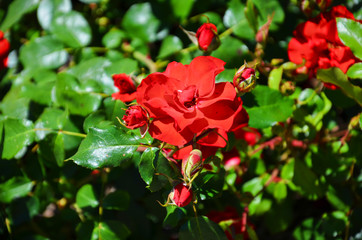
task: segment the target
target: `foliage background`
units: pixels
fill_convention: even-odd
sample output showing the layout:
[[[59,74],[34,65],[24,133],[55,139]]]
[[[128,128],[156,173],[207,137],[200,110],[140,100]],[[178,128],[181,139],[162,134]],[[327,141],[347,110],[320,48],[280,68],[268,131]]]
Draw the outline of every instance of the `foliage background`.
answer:
[[[362,201],[361,140],[360,94],[360,65],[352,83],[356,92],[351,99],[348,91],[306,88],[306,81],[291,74],[286,49],[295,27],[307,19],[296,1],[277,0],[219,1],[170,0],[140,1],[92,0],[16,0],[0,2],[0,27],[11,44],[8,68],[1,70],[0,94],[1,98],[0,111],[0,238],[5,239],[173,239],[199,238],[192,208],[161,207],[156,201],[164,202],[171,188],[166,179],[153,174],[157,172],[173,173],[168,163],[155,148],[139,153],[133,145],[153,142],[149,136],[141,140],[138,131],[130,131],[121,126],[116,119],[124,114],[125,103],[112,100],[110,96],[115,90],[111,76],[116,73],[132,73],[139,76],[139,81],[151,72],[162,71],[170,60],[187,64],[196,56],[203,55],[178,26],[194,32],[207,18],[217,26],[221,39],[221,46],[210,54],[227,62],[225,71],[218,76],[216,81],[232,81],[235,71],[245,62],[260,61],[258,86],[250,93],[243,96],[244,105],[250,116],[250,126],[259,129],[263,138],[254,146],[249,146],[243,141],[231,139],[229,148],[236,146],[241,156],[243,171],[236,169],[227,170],[213,162],[218,170],[198,178],[198,216],[206,215],[210,210],[221,210],[230,205],[236,207],[240,214],[245,206],[249,207],[249,219],[254,227],[249,227],[249,237],[263,239],[362,239]],[[225,239],[222,228],[204,218],[199,218],[203,235],[213,230],[213,236],[204,239]],[[272,13],[275,13],[266,43],[261,46],[255,42],[255,31],[261,27]],[[358,20],[362,17],[361,2],[350,0],[346,1],[332,1],[334,5],[345,4]],[[347,75],[332,69],[320,72],[319,78],[346,81]],[[297,82],[292,94],[282,89],[287,81]],[[292,144],[293,140],[300,140],[304,145],[300,149]],[[105,153],[106,146],[116,146],[116,150]],[[96,151],[91,153],[87,151],[94,143]],[[241,176],[242,183],[235,181]],[[276,175],[279,181],[272,181]]]

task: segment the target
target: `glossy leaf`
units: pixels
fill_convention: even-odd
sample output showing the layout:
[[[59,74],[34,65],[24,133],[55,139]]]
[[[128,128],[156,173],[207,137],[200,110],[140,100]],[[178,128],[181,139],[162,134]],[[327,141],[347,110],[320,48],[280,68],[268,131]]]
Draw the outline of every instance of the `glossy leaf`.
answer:
[[[89,207],[97,207],[99,203],[98,198],[96,195],[94,188],[90,184],[86,184],[79,189],[76,196],[76,202],[78,206],[78,207],[82,208]]]
[[[293,100],[289,98],[284,96],[278,91],[269,88],[265,86],[261,86],[259,85],[251,92],[252,96],[246,96],[247,100],[253,102],[253,106],[245,104],[245,108],[249,115],[249,126],[257,128],[264,128],[269,127],[278,122],[283,122],[289,117],[290,117],[293,111]]]
[[[89,168],[93,169],[97,168],[113,166],[118,166],[127,161],[131,159],[134,153],[139,145],[139,138],[136,137],[113,126],[111,126],[105,129],[90,128],[87,136],[82,142],[76,154],[70,158],[77,164]]]
[[[71,11],[72,7],[72,2],[69,0],[42,0],[39,5],[38,9],[37,10],[37,17],[39,22],[43,29],[49,29],[54,16],[59,12],[67,12]]]
[[[102,39],[102,43],[105,47],[110,48],[116,48],[120,46],[123,38],[125,37],[125,33],[123,31],[116,29],[111,29],[110,31],[106,33]]]
[[[148,3],[140,3],[134,4],[130,7],[126,13],[123,18],[122,25],[123,27],[131,37],[139,38],[145,42],[152,42],[156,40],[157,36],[157,32],[160,25],[160,21],[154,16],[152,11],[151,4],[147,2]]]
[[[32,182],[28,179],[24,177],[14,177],[0,184],[0,202],[6,203],[10,203],[12,201],[17,198],[26,196],[31,190],[33,186],[33,182]]]
[[[155,158],[158,158],[159,150],[158,148],[148,148],[142,153],[141,160],[139,164],[139,171],[142,178],[148,185],[152,182],[154,174],[155,174],[155,167],[153,162],[155,161]]]
[[[360,62],[354,64],[348,69],[347,74],[347,75],[349,78],[356,79],[362,79],[362,63]]]
[[[4,148],[2,154],[2,158],[9,159],[14,157],[23,150],[27,146],[33,142],[35,134],[33,128],[33,123],[28,120],[13,119],[9,118],[4,121],[4,130],[5,134],[4,141]]]
[[[278,90],[279,92],[279,86],[282,79],[283,69],[284,68],[278,67],[280,68],[276,68],[271,71],[269,76],[268,79],[268,86],[272,89]]]
[[[201,216],[196,218],[195,217],[190,220],[182,226],[179,232],[179,236],[180,240],[206,240],[210,239],[221,240],[227,240],[227,238],[220,226],[206,217],[205,216]]]
[[[73,11],[64,13],[60,12],[54,16],[53,20],[50,26],[50,30],[55,36],[57,38],[62,41],[67,45],[71,47],[76,48],[87,46],[90,43],[92,35],[90,26],[84,17],[79,12]]]
[[[63,162],[65,158],[64,141],[64,136],[62,133],[58,133],[55,139],[54,146],[53,150],[55,158],[57,163],[59,167],[63,166]]]
[[[68,57],[68,53],[64,49],[62,42],[50,36],[44,36],[46,37],[37,38],[33,41],[22,47],[20,53],[20,60],[26,67],[51,69],[58,68],[66,62]]]
[[[328,69],[318,69],[317,74],[317,78],[324,82],[331,83],[336,85],[341,88],[342,91],[349,97],[355,100],[358,104],[362,106],[362,89],[359,87],[354,85],[349,82],[347,76],[343,73],[341,69],[337,68],[330,68]]]
[[[0,29],[4,31],[4,30],[8,30],[13,24],[17,22],[21,19],[23,15],[34,10],[37,6],[40,0],[14,0],[9,6],[6,16],[1,25]]]
[[[341,40],[344,44],[350,48],[354,55],[360,59],[362,59],[362,41],[361,43],[362,35],[362,24],[356,21],[350,19],[344,18],[337,18],[336,21],[337,21],[337,25],[338,35]]]
[[[118,221],[114,221],[111,220],[107,221],[101,222],[93,229],[92,239],[112,240],[117,239],[121,240],[126,239],[130,235],[130,231],[129,230],[126,226]]]
[[[158,58],[163,58],[167,57],[172,54],[182,49],[182,41],[176,36],[168,35],[163,41],[161,46],[160,51],[158,55]]]

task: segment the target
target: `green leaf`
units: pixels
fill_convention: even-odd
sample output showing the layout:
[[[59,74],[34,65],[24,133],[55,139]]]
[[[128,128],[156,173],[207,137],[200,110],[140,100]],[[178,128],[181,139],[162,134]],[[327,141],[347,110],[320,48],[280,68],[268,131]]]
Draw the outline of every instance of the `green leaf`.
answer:
[[[173,205],[169,205],[166,207],[167,213],[167,214],[165,218],[164,217],[163,226],[165,228],[172,228],[176,227],[186,214],[186,210],[183,208],[178,207]]]
[[[279,86],[282,79],[283,69],[282,67],[278,67],[280,68],[276,68],[271,71],[269,76],[268,79],[268,84],[269,88],[274,89],[279,91]]]
[[[57,68],[63,65],[67,61],[68,57],[68,53],[64,49],[63,43],[56,39],[51,36],[47,36],[43,37],[37,38],[35,40],[30,42],[22,47],[20,51],[20,57],[19,55],[20,60],[24,66],[31,68],[39,68],[52,69]]]
[[[350,78],[355,79],[362,79],[362,62],[359,62],[354,64],[350,67],[349,68],[347,72],[347,76]]]
[[[231,0],[228,4],[228,9],[227,9],[223,18],[224,25],[229,28],[232,27],[234,28],[234,34],[239,37],[246,39],[253,39],[255,34],[251,27],[250,26],[244,12],[245,5],[240,2],[240,0]],[[221,46],[225,44],[223,41]]]
[[[45,81],[37,84],[33,83],[24,84],[24,86],[22,86],[22,91],[21,95],[25,97],[30,99],[35,102],[43,105],[48,106],[52,104],[52,97],[51,95],[56,83],[55,81],[49,82]]]
[[[55,36],[57,38],[62,41],[67,45],[71,47],[76,48],[87,46],[90,42],[92,36],[91,29],[88,23],[81,13],[74,11],[64,13],[60,11],[53,19],[50,26],[50,30]]]
[[[122,40],[125,36],[125,33],[122,31],[118,29],[111,29],[110,31],[106,33],[102,39],[102,44],[107,48],[118,48],[121,44]]]
[[[324,82],[331,83],[336,85],[341,88],[342,91],[349,97],[355,100],[358,104],[362,106],[362,89],[359,87],[354,85],[349,82],[347,76],[343,73],[341,69],[337,68],[330,68],[328,69],[318,69],[317,72],[317,78]]]
[[[157,58],[163,58],[167,57],[176,52],[182,49],[182,41],[176,36],[168,35],[163,41],[161,45],[160,51]]]
[[[123,27],[131,37],[141,39],[145,42],[152,42],[156,40],[157,36],[157,32],[160,25],[160,20],[155,17],[152,12],[151,4],[147,2],[148,3],[140,3],[134,4],[130,7],[126,13],[123,18],[122,25]]]
[[[17,198],[26,196],[31,190],[33,186],[33,183],[28,179],[24,177],[13,177],[5,182],[0,184],[0,202],[6,203],[10,203],[11,202],[15,199]]]
[[[270,30],[273,30],[277,28],[277,24],[279,23],[283,23],[284,21],[285,15],[283,9],[278,0],[270,0],[266,1],[262,0],[252,0],[255,5],[259,11],[259,26],[263,25],[264,24],[268,21],[268,16],[270,16],[274,15],[273,20],[270,26]]]
[[[252,92],[245,96],[246,99],[245,102],[250,101],[249,105],[245,104],[245,108],[249,115],[249,126],[256,128],[264,128],[269,127],[273,125],[278,122],[282,122],[292,115],[294,101],[289,98],[284,96],[278,91],[265,86],[258,85]],[[249,106],[253,103],[253,106]]]
[[[87,185],[83,185],[78,191],[76,195],[76,204],[81,208],[87,207],[91,207],[93,208],[98,206],[99,202],[95,192],[93,186],[89,184],[85,184]]]
[[[362,36],[362,24],[358,22],[351,19],[343,18],[336,18],[338,34],[339,37],[344,44],[349,47],[355,56],[362,60],[362,40],[361,42]]]
[[[34,139],[34,135],[33,124],[31,121],[23,119],[24,120],[17,119],[13,119],[9,118],[4,121],[4,130],[5,134],[4,141],[4,148],[2,154],[2,158],[9,159],[13,158],[19,153],[21,153],[26,147],[32,143]]]
[[[280,201],[281,200],[285,199],[287,196],[287,187],[285,183],[283,182],[279,182],[275,184],[274,189],[273,195],[275,198],[276,199]]]
[[[127,161],[127,160],[131,160],[134,153],[139,145],[140,139],[113,126],[111,126],[105,129],[90,128],[87,136],[82,142],[76,154],[70,158],[77,164],[89,168],[93,169],[98,168],[109,166],[118,166]]]
[[[38,9],[37,10],[37,17],[39,22],[42,27],[42,28],[47,30],[49,29],[54,16],[59,12],[67,12],[71,11],[72,7],[72,2],[69,0],[42,0],[39,5]]]
[[[6,17],[5,17],[0,28],[4,31],[8,30],[13,24],[17,22],[21,19],[23,15],[34,10],[37,6],[39,2],[39,0],[14,0],[9,6]]]
[[[103,201],[102,204],[104,208],[104,209],[119,210],[125,210],[129,207],[130,201],[130,197],[128,192],[118,190],[116,191],[111,193],[106,196]]]
[[[226,62],[226,68],[234,68],[235,70],[235,66],[239,67],[243,64],[240,59],[241,59],[245,58],[247,53],[249,52],[248,48],[243,42],[236,38],[229,36],[222,39],[222,43],[219,48],[212,52],[211,56],[218,58]]]
[[[56,162],[57,163],[59,167],[63,166],[65,157],[64,142],[64,137],[62,133],[58,133],[55,139],[54,146],[53,150]]]
[[[125,225],[118,221],[114,221],[112,220],[108,221],[100,222],[97,227],[93,229],[92,239],[113,240],[118,239],[116,240],[121,240],[126,239],[130,235],[130,231],[129,230]]]
[[[91,92],[87,92],[92,88],[85,87],[86,91],[81,89],[77,81],[71,75],[64,73],[60,73],[58,77],[55,90],[55,101],[58,105],[68,109],[71,114],[85,116],[95,111],[99,108],[102,99],[101,95]]]
[[[130,74],[138,70],[138,62],[132,59],[128,58],[125,58],[120,60],[114,62],[113,61],[111,65],[105,67],[105,71],[108,76],[112,76],[114,74],[123,73]],[[112,79],[112,83],[113,85],[113,81]]]
[[[88,133],[90,128],[93,127],[97,127],[99,124],[104,122],[105,120],[105,116],[104,111],[99,110],[95,112],[90,114],[84,121],[83,124],[83,128],[86,133]]]
[[[146,183],[146,184],[150,185],[153,179],[153,177],[155,173],[155,169],[154,162],[157,157],[158,159],[159,149],[157,148],[147,148],[142,154],[140,162],[138,167],[139,169],[140,174],[142,178]]]
[[[182,19],[186,18],[189,14],[195,1],[196,0],[185,0],[181,1],[177,0],[171,0],[170,2],[172,9],[174,17],[175,16],[181,19]]]
[[[209,239],[218,240],[227,240],[227,238],[220,226],[206,217],[204,216],[200,216],[196,218],[195,217],[190,220],[182,226],[179,232],[179,239],[182,240],[211,240]]]

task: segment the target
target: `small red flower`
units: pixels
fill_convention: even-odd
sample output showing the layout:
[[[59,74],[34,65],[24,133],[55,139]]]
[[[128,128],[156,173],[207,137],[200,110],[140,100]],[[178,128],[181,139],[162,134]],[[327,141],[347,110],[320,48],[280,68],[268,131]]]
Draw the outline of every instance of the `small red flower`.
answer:
[[[119,92],[111,94],[113,99],[118,99],[124,102],[128,102],[132,101],[137,98],[136,97],[136,88],[134,83],[131,77],[126,74],[122,73],[123,74],[116,74],[112,76],[112,77],[114,81],[114,85],[119,89]]]
[[[220,44],[220,41],[217,33],[217,29],[215,25],[211,23],[205,23],[197,30],[196,35],[196,36],[200,50],[205,51],[212,51],[218,48]]]
[[[170,194],[170,198],[174,204],[175,204],[179,207],[184,207],[188,205],[192,200],[193,196],[193,193],[191,189],[187,186],[182,183],[179,184],[175,186]]]
[[[296,29],[293,33],[294,36],[289,43],[288,48],[289,60],[297,64],[302,64],[305,60],[305,65],[297,69],[297,73],[308,73],[310,77],[315,77],[317,69],[326,69],[332,67],[339,67],[345,74],[350,66],[359,61],[353,54],[349,47],[344,45],[339,38],[336,23],[336,18],[341,17],[355,20],[354,15],[343,6],[336,6],[331,9],[331,11],[319,14],[318,16],[298,25]],[[326,86],[335,88],[335,86],[327,84]]]
[[[188,157],[185,157],[182,161],[182,173],[186,178],[190,179],[192,175],[196,173],[200,168],[203,162],[202,154],[200,150],[196,149],[194,149],[189,153]]]
[[[7,67],[8,56],[10,48],[10,44],[8,40],[4,38],[4,34],[1,30],[0,33],[0,70],[6,67]]]
[[[261,135],[257,129],[249,127],[243,127],[245,128],[240,128],[233,131],[236,139],[244,139],[250,147],[254,145],[260,140],[261,136]]]
[[[129,107],[126,111],[126,114],[124,115],[122,119],[126,124],[127,127],[131,129],[139,128],[147,125],[148,123],[148,117],[146,112],[141,106],[137,105]]]

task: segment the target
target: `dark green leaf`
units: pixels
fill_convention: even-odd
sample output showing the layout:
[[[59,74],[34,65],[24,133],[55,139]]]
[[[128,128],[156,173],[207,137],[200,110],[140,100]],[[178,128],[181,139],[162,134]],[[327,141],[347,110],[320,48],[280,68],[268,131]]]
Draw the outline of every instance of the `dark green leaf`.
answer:
[[[14,158],[17,154],[21,154],[24,149],[33,142],[35,134],[33,128],[33,124],[31,121],[23,119],[24,120],[17,119],[13,119],[9,118],[4,121],[4,130],[5,134],[4,141],[4,148],[2,154],[2,158],[9,159]]]
[[[14,199],[25,196],[31,191],[33,184],[29,179],[22,177],[14,177],[5,182],[0,184],[0,202],[9,203],[13,201]]]
[[[257,128],[264,128],[269,127],[273,125],[278,122],[282,122],[292,115],[293,109],[293,105],[294,101],[291,99],[282,95],[279,91],[271,89],[268,87],[259,85],[251,92],[252,96],[246,95],[247,100],[254,101],[257,103],[252,106],[244,106],[249,115],[249,126]],[[255,99],[249,99],[253,97]]]
[[[83,47],[89,44],[92,36],[91,29],[88,23],[84,17],[79,12],[73,11],[64,13],[60,12],[54,16],[53,20],[50,26],[50,30],[55,36],[57,38],[62,41],[67,45],[74,48]]]
[[[163,225],[165,228],[176,227],[180,221],[185,215],[186,214],[186,210],[183,208],[178,207],[173,205],[170,205],[166,207],[167,211],[167,214],[165,218],[164,217]]]
[[[278,0],[271,0],[267,1],[259,0],[253,0],[253,2],[258,9],[259,11],[259,26],[260,26],[267,22],[268,18],[268,16],[274,16],[272,22],[269,29],[273,30],[277,28],[277,23],[283,23],[285,16],[283,9]]]
[[[193,218],[187,222],[187,223],[182,226],[179,232],[179,236],[180,240],[211,240],[209,239],[217,240],[221,239],[223,240],[227,240],[227,238],[220,226],[206,217],[204,216],[199,216],[201,217]]]
[[[317,78],[324,82],[331,83],[336,85],[341,88],[342,91],[349,97],[355,100],[358,104],[362,106],[362,89],[359,87],[354,85],[349,82],[347,76],[343,73],[341,69],[337,68],[330,68],[328,69],[318,69],[317,74]]]
[[[58,133],[55,139],[54,146],[53,150],[56,161],[59,167],[63,166],[64,161],[65,157],[64,142],[64,137],[62,133]]]
[[[130,203],[130,197],[128,193],[129,192],[118,190],[116,191],[111,193],[106,196],[103,201],[102,204],[105,209],[122,210],[126,210],[128,207]]]
[[[9,6],[8,11],[7,9],[7,14],[1,25],[0,29],[4,30],[8,30],[13,24],[17,22],[21,19],[23,15],[34,10],[37,6],[39,2],[39,0],[14,0]]]
[[[21,95],[28,98],[37,103],[44,105],[51,105],[52,101],[51,94],[55,86],[56,81],[50,82],[45,81],[37,84],[32,83],[26,84],[22,87],[22,93]]]
[[[37,129],[36,133],[36,137],[37,141],[40,140],[44,139],[45,136],[50,133],[49,129],[55,129],[53,130],[63,129],[65,123],[68,119],[68,114],[67,112],[60,109],[52,108],[45,108],[44,111],[35,123],[35,128]]]
[[[171,0],[171,6],[173,11],[173,15],[181,19],[182,19],[186,18],[189,14],[195,1],[193,0],[185,0],[181,1],[177,0]]]
[[[240,67],[243,63],[241,59],[245,58],[245,57],[249,50],[248,50],[247,46],[243,44],[243,42],[236,38],[229,36],[222,39],[222,42],[219,48],[212,52],[211,56],[218,58],[226,62],[226,67],[232,69],[230,68]]]
[[[350,48],[354,55],[360,59],[362,59],[362,30],[361,23],[358,22],[351,19],[343,18],[336,18],[337,23],[338,35],[341,40],[344,44]]]
[[[153,163],[156,157],[157,158],[158,158],[159,150],[158,148],[148,148],[142,153],[141,160],[138,167],[139,169],[140,174],[142,178],[149,186],[152,181],[155,173],[155,167]]]
[[[349,69],[348,68],[347,75],[348,77],[354,79],[362,79],[362,62],[361,62],[353,64]]]
[[[134,153],[139,145],[140,139],[113,126],[111,126],[105,129],[90,128],[87,136],[82,142],[76,154],[70,158],[73,160],[79,165],[93,169],[98,168],[109,166],[118,166],[127,160],[131,160]]]
[[[157,36],[157,32],[160,24],[160,20],[155,17],[152,12],[151,4],[147,2],[148,3],[140,3],[134,4],[130,7],[126,13],[123,18],[122,25],[127,32],[130,36],[142,39],[145,42],[152,42],[156,40]]]
[[[82,208],[87,207],[93,207],[93,208],[98,206],[99,202],[95,192],[91,184],[86,184],[79,189],[76,196],[76,202],[78,206],[78,207]]]
[[[182,49],[182,41],[176,36],[168,35],[163,41],[161,46],[160,51],[158,55],[158,58],[163,58],[167,57],[172,54]]]
[[[118,239],[116,240],[121,240],[125,239],[130,235],[130,231],[129,230],[125,225],[118,221],[109,220],[111,221],[107,221],[101,222],[94,228],[92,236],[92,239],[113,240]]]
[[[83,128],[86,133],[88,133],[90,128],[92,127],[96,127],[100,124],[104,122],[106,117],[103,111],[98,110],[98,111],[95,112],[90,114],[84,121],[83,124]]]
[[[71,11],[72,7],[72,4],[70,0],[42,0],[39,5],[39,6],[37,10],[37,17],[39,22],[43,29],[49,29],[54,16],[57,12],[67,12]]]

